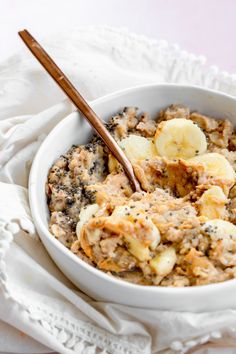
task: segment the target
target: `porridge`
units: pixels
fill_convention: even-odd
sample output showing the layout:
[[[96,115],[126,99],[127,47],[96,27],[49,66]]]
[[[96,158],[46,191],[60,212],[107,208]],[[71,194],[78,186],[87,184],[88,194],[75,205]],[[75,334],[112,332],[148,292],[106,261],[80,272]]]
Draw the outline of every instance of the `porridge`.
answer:
[[[218,120],[190,110],[183,105],[172,105],[159,113],[156,119],[151,119],[147,113],[139,114],[137,108],[125,107],[123,111],[110,119],[106,126],[129,158],[143,191],[134,193],[121,166],[98,137],[93,137],[87,145],[74,146],[54,163],[49,172],[46,190],[50,215],[50,232],[64,245],[85,262],[117,278],[137,284],[181,287],[207,284],[224,281],[236,277],[236,134],[230,121],[222,119]]]

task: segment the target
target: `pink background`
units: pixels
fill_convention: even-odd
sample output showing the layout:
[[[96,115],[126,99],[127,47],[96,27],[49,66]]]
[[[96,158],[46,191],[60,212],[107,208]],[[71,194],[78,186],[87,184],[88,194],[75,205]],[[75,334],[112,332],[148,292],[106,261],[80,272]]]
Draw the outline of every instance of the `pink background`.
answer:
[[[236,54],[235,47],[236,27],[235,23],[236,9],[236,0],[36,0],[0,0],[0,62],[23,46],[17,36],[17,30],[27,28],[39,39],[64,28],[72,28],[87,25],[109,25],[123,27],[127,27],[134,32],[147,35],[156,38],[166,39],[179,44],[182,48],[197,54],[202,54],[206,56],[210,64],[218,65],[221,69],[236,73]]]

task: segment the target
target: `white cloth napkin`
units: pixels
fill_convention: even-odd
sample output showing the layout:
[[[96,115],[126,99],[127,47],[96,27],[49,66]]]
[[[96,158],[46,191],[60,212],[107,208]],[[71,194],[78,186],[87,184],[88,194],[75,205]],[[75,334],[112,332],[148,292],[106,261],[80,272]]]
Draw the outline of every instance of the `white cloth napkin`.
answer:
[[[0,65],[0,238],[0,351],[20,353],[45,353],[51,351],[68,354],[77,353],[93,354],[98,353],[126,354],[151,353],[182,353],[199,348],[200,344],[209,342],[217,344],[221,349],[213,352],[223,353],[223,348],[236,347],[236,310],[228,309],[224,311],[207,313],[179,313],[141,309],[94,301],[78,290],[59,270],[50,258],[37,236],[30,213],[27,191],[27,181],[31,163],[36,151],[47,134],[56,124],[74,109],[28,51],[23,48],[21,52]],[[213,88],[236,95],[236,77],[225,72],[221,72],[215,67],[207,68],[204,57],[197,57],[182,50],[176,45],[171,45],[164,41],[156,41],[121,30],[108,28],[89,28],[59,35],[44,44],[55,60],[69,76],[85,97],[90,100],[115,90],[135,85],[153,82],[176,82],[196,84]],[[235,349],[230,349],[224,353],[236,353]],[[200,352],[207,353],[207,348]]]

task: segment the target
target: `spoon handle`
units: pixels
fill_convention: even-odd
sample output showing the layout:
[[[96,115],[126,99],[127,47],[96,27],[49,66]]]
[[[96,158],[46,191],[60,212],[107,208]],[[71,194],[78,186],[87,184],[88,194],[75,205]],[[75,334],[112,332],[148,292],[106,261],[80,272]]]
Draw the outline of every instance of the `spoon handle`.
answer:
[[[130,162],[127,158],[125,154],[103,124],[99,118],[78,91],[72,84],[66,76],[47,53],[41,46],[32,36],[27,30],[19,31],[19,35],[29,49],[36,58],[41,64],[48,73],[56,82],[63,91],[85,117],[98,134],[115,157],[119,161],[123,167],[135,191],[140,191],[140,187],[139,183],[134,174],[133,168]]]

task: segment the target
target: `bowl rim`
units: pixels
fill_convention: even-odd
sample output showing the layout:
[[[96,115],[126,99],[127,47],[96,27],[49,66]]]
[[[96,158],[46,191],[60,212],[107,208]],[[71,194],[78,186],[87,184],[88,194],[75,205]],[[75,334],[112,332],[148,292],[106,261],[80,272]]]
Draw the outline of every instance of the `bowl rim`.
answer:
[[[36,202],[37,200],[36,192],[34,188],[37,178],[38,173],[37,172],[40,166],[41,155],[48,140],[52,138],[69,120],[73,118],[77,111],[73,111],[59,122],[50,132],[40,146],[34,158],[31,168],[28,182],[29,200],[30,207],[33,220],[36,226],[44,235],[51,244],[69,258],[87,271],[93,273],[93,275],[103,279],[111,284],[118,285],[126,289],[146,292],[155,295],[160,294],[165,295],[184,296],[199,295],[205,293],[211,293],[224,288],[226,290],[231,288],[231,285],[236,283],[236,278],[221,282],[204,285],[200,285],[183,287],[164,287],[156,285],[141,285],[125,281],[114,276],[109,275],[102,271],[88,264],[73,253],[68,249],[53,236],[38,215],[37,211],[38,207]],[[236,102],[236,97],[229,94],[223,93],[216,90],[210,89],[195,85],[168,83],[153,83],[151,84],[139,85],[116,91],[88,102],[92,105],[92,108],[98,104],[111,100],[132,92],[138,92],[146,89],[165,88],[171,87],[178,89],[183,88],[197,91],[208,94],[212,94],[215,96],[225,97]]]

